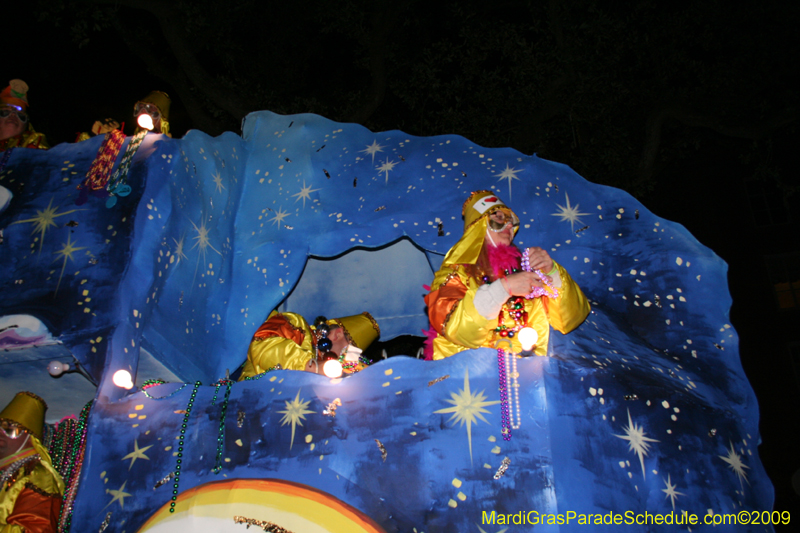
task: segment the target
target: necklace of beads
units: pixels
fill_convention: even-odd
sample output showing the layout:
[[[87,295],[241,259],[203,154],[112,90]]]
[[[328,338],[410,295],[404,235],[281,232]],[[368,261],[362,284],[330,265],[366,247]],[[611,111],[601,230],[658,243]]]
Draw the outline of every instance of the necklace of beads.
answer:
[[[169,398],[184,389],[188,385],[185,383],[181,386],[172,392],[165,396],[160,397],[156,397],[147,392],[147,389],[166,383],[164,380],[156,379],[145,381],[141,388],[146,397],[153,400],[161,400]]]
[[[282,368],[281,364],[276,364],[276,365],[265,370],[262,373],[252,376],[245,377],[243,381],[249,381],[258,380],[265,376],[268,373],[275,370],[281,370]]]
[[[0,475],[0,488],[8,488],[17,480],[13,479],[16,473],[28,463],[41,460],[39,454],[35,454],[17,460],[12,463],[2,471],[2,475]],[[9,487],[3,487],[9,482]]]
[[[1,161],[0,159],[0,174],[4,170],[7,163],[11,155],[11,154],[14,150],[14,148],[12,147],[4,152],[2,159]]]
[[[539,277],[541,281],[547,288],[541,287],[533,287],[532,292],[525,296],[526,299],[532,299],[537,297],[546,296],[553,298],[558,298],[558,291],[552,284],[547,276],[538,269],[531,269],[530,263],[529,250],[526,248],[522,255],[521,266],[523,271],[536,273]]]
[[[512,297],[504,304],[505,312],[502,308],[498,314],[498,324],[494,331],[499,336],[505,338],[513,338],[517,332],[527,325],[528,313],[524,310],[523,297]],[[506,311],[509,318],[513,319],[514,323],[513,327],[505,326],[504,321]]]
[[[73,505],[78,490],[79,482],[79,477],[84,459],[85,446],[88,429],[88,417],[94,400],[87,403],[83,408],[78,418],[77,429],[75,433],[75,437],[70,443],[69,451],[64,454],[69,457],[67,469],[61,472],[65,485],[66,486],[59,518],[59,531],[69,531],[73,512]]]
[[[217,442],[217,449],[215,465],[211,472],[216,474],[220,472],[222,468],[222,457],[224,445],[225,427],[225,416],[233,382],[232,380],[223,379],[217,383],[214,397],[211,404],[214,405],[217,396],[217,392],[222,384],[226,384],[226,390],[224,399],[221,406],[221,410],[219,422],[219,428]]]
[[[512,430],[520,429],[521,419],[519,399],[519,387],[517,365],[517,358],[513,353],[498,347],[497,357],[499,385],[501,404],[502,435],[504,440],[509,441],[512,435]],[[514,419],[516,414],[516,422]]]
[[[202,382],[195,382],[184,416],[178,440],[178,447],[176,465],[174,470],[175,474],[173,488],[169,512],[174,513],[177,499],[180,477],[180,471],[182,467],[182,461],[185,437],[186,430],[188,422],[197,393]]]
[[[356,373],[358,365],[362,364],[365,366],[369,366],[372,361],[363,356],[359,356],[358,361],[345,361],[345,354],[343,353],[338,360],[342,366],[343,370],[351,370]]]

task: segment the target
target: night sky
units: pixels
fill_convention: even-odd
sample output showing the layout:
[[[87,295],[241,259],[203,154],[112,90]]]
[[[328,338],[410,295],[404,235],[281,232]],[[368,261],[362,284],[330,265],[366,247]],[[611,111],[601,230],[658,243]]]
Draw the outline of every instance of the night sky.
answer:
[[[797,129],[797,85],[787,84],[776,69],[774,79],[765,79],[751,101],[731,104],[730,117],[775,113],[775,109],[753,106],[757,100],[786,105],[784,120],[756,141],[706,128],[674,125],[664,131],[663,163],[657,169],[651,189],[637,196],[658,215],[682,223],[701,241],[728,262],[733,305],[731,319],[740,336],[741,359],[760,403],[762,444],[758,451],[776,489],[776,511],[790,510],[800,517],[800,497],[792,490],[791,475],[800,468],[800,416],[800,369],[792,365],[789,346],[798,344],[798,310],[778,311],[767,268],[768,257],[798,253],[797,193],[799,169],[794,155],[799,137]],[[172,96],[171,129],[177,138],[195,126],[174,87],[150,72],[146,64],[110,28],[97,33],[80,49],[72,39],[68,22],[55,28],[52,17],[42,21],[31,5],[18,3],[4,7],[6,26],[13,44],[6,54],[3,85],[16,77],[28,82],[31,122],[53,144],[73,141],[78,132],[88,131],[95,120],[110,117],[126,122],[125,133],[133,133],[132,105],[153,90],[163,90]],[[266,25],[281,22],[296,29],[299,38],[290,45],[303,58],[303,47],[313,41],[315,48],[331,42],[330,48],[309,50],[305,56],[314,69],[301,80],[293,79],[291,89],[304,97],[292,108],[291,99],[283,98],[274,112],[296,113],[336,108],[328,103],[316,109],[312,102],[317,95],[320,101],[363,81],[366,57],[348,57],[353,44],[345,38],[322,37],[297,18],[268,22],[260,11],[257,17]],[[744,182],[765,167],[782,187],[777,189],[794,221],[765,227],[755,225]],[[717,78],[711,68],[703,84],[723,86],[753,77],[764,78],[763,64],[796,64],[796,40],[763,52],[764,56],[743,57],[737,79]],[[417,114],[396,112],[402,99],[392,88],[390,75],[387,96],[366,126],[418,133]],[[719,43],[718,50],[735,49],[743,42],[765,42],[776,39],[770,26],[756,21],[735,41]],[[260,61],[248,47],[255,42],[252,32],[241,31],[242,60]],[[652,55],[654,64],[659,59],[657,42],[649,49],[625,49],[633,40],[620,42],[620,53]],[[798,21],[795,7],[783,13],[776,7],[773,17],[795,27]],[[226,63],[210,60],[204,65],[214,75],[225,75]],[[468,92],[481,92],[481,87],[448,88],[454,101]],[[750,155],[755,141],[769,148],[758,152],[764,161],[753,163]],[[591,132],[565,128],[563,135],[567,137],[591,137]],[[674,85],[675,95],[689,91],[696,80],[685,79],[685,85]],[[558,151],[546,148],[558,142],[534,146],[545,158]],[[581,160],[564,157],[560,161],[580,170]],[[496,95],[498,109],[484,108],[485,115],[498,113],[504,94]],[[601,173],[585,175],[591,181],[605,181]],[[461,131],[427,131],[431,134],[467,134]],[[637,143],[641,139],[619,138],[614,143]],[[556,116],[553,120],[567,125],[569,116]],[[508,13],[519,8],[519,3],[507,2]],[[681,31],[695,31],[691,28],[675,28],[679,41]],[[412,15],[424,18],[421,5]],[[721,12],[718,24],[725,24],[726,16]],[[151,31],[158,34],[158,25],[153,22]],[[501,16],[496,23],[500,29],[504,21]],[[284,40],[275,47],[290,46]],[[511,64],[509,70],[523,67]]]

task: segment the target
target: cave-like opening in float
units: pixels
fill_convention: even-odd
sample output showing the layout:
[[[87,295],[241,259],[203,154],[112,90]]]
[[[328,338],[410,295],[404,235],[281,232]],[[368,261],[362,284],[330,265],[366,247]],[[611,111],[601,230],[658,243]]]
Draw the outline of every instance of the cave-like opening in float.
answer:
[[[396,355],[418,356],[424,339],[423,332],[429,326],[423,297],[426,291],[423,286],[429,284],[442,259],[442,255],[426,252],[406,237],[378,248],[354,248],[332,258],[310,256],[298,283],[279,307],[279,311],[295,312],[311,320],[320,315],[331,317],[347,316],[369,311],[381,327],[381,337],[369,349],[366,355],[373,360]]]

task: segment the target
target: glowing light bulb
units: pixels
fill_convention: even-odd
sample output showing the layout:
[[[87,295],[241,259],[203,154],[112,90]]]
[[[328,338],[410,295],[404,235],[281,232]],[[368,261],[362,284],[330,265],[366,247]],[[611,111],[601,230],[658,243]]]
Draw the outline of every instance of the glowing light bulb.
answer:
[[[518,338],[521,344],[523,351],[530,352],[535,345],[538,340],[538,334],[533,328],[529,327],[525,327],[520,330],[518,334]]]
[[[129,389],[133,388],[134,384],[133,385],[131,374],[126,370],[119,370],[113,375],[112,379],[113,383],[120,388]]]
[[[52,361],[48,364],[47,369],[50,375],[54,377],[58,377],[59,376],[70,369],[69,364],[56,361]]]
[[[330,378],[337,378],[342,376],[343,370],[341,363],[336,359],[330,359],[324,363],[323,367],[323,371],[326,376]]]
[[[149,130],[154,130],[154,125],[152,117],[148,113],[143,112],[137,117],[137,121],[138,125],[144,129]]]

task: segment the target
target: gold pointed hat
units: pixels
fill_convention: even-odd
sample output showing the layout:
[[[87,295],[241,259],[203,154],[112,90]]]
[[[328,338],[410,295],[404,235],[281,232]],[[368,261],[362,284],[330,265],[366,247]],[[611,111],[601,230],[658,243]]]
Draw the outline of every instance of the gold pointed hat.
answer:
[[[159,110],[163,120],[168,120],[171,102],[170,98],[164,91],[151,91],[146,97],[139,101],[140,102],[149,103],[155,105]]]
[[[482,249],[488,224],[489,215],[500,209],[506,211],[517,219],[515,215],[494,192],[486,190],[472,192],[463,205],[462,214],[464,221],[464,234],[450,250],[443,261],[442,266],[457,264],[475,264]],[[514,233],[518,232],[518,226],[514,225]]]
[[[330,319],[326,322],[330,325],[338,325],[344,330],[345,336],[349,343],[362,350],[366,350],[372,342],[376,340],[380,334],[380,327],[368,311],[361,314],[339,318]]]
[[[0,413],[0,420],[6,420],[18,424],[38,439],[42,438],[45,415],[47,408],[47,404],[42,398],[35,394],[30,392],[19,392],[5,408]]]

